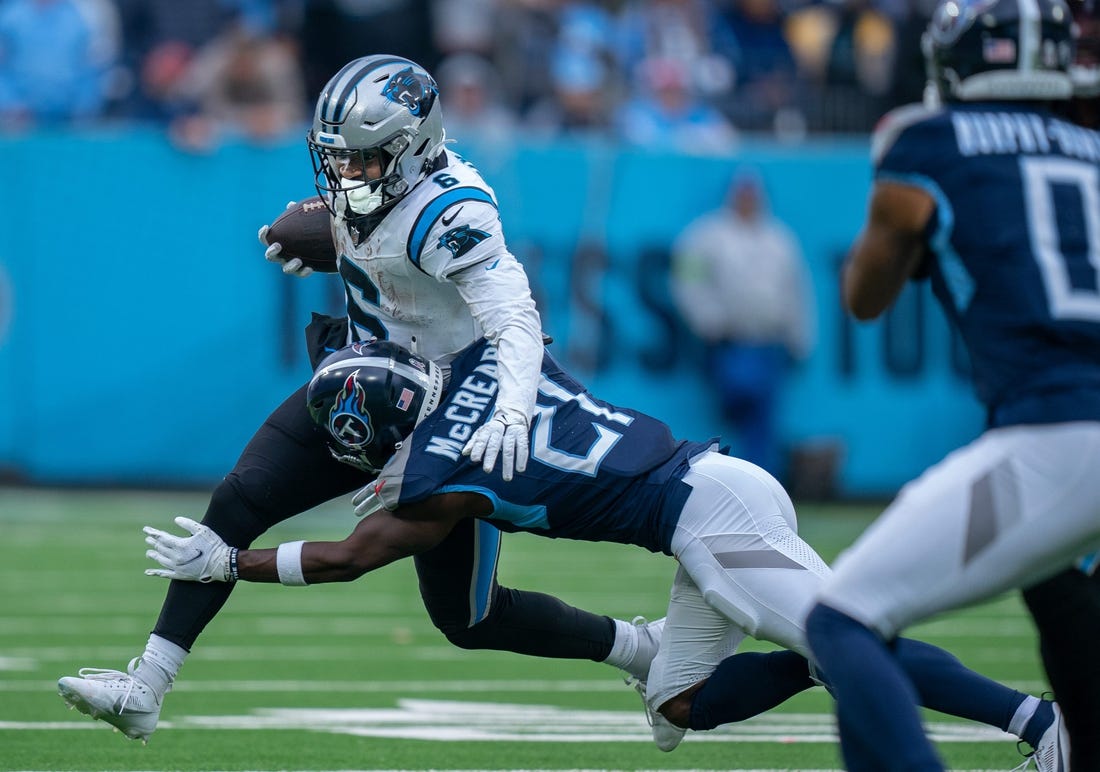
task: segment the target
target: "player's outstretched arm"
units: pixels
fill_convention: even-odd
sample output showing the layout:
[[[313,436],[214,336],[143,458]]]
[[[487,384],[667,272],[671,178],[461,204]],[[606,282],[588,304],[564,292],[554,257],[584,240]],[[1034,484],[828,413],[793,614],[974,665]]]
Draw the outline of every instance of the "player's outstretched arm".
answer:
[[[487,500],[475,494],[440,494],[417,504],[402,507],[400,517],[383,508],[362,520],[345,540],[334,542],[290,542],[273,549],[241,550],[229,547],[209,528],[187,518],[176,518],[176,524],[190,532],[191,536],[178,536],[148,526],[143,529],[149,549],[145,554],[161,566],[144,571],[148,575],[187,581],[234,581],[239,580],[300,585],[354,580],[366,573],[395,561],[430,549],[444,539],[459,519],[485,512],[489,506]]]

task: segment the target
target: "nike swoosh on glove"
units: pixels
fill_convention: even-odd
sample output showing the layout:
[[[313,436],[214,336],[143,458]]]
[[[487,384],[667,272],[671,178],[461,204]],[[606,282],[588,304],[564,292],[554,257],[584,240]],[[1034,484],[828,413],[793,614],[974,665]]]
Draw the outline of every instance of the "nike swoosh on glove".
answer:
[[[462,451],[463,455],[469,456],[472,462],[482,462],[483,472],[492,472],[499,454],[502,461],[502,479],[509,482],[513,477],[514,472],[522,473],[526,469],[529,450],[528,424],[525,417],[513,411],[504,411],[495,413],[491,419],[476,430]]]
[[[230,557],[232,550],[219,536],[206,526],[186,517],[176,517],[174,522],[192,535],[181,537],[147,526],[143,528],[146,543],[153,548],[146,552],[146,556],[160,564],[164,568],[144,570],[146,575],[206,583],[214,581],[231,582],[235,580],[232,574]]]

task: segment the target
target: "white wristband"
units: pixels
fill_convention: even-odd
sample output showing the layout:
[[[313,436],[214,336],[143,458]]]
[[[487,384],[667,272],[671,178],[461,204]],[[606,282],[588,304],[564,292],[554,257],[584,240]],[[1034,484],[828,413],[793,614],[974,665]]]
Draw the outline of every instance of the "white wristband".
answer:
[[[301,563],[301,554],[304,541],[281,543],[277,550],[277,570],[280,583],[289,586],[307,586]]]

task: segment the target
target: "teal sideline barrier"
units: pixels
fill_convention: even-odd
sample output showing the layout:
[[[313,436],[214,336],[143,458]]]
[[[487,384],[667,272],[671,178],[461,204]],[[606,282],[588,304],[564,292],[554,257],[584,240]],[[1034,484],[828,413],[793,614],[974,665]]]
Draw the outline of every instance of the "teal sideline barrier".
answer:
[[[342,295],[332,277],[287,278],[264,259],[254,232],[293,199],[312,194],[310,164],[302,142],[295,140],[273,147],[228,146],[206,156],[181,153],[156,132],[122,130],[92,135],[51,134],[0,141],[5,181],[0,192],[0,474],[47,484],[211,484],[225,474],[263,417],[309,376],[300,333],[312,310],[336,311]],[[703,438],[725,433],[698,368],[697,349],[671,310],[667,292],[667,247],[687,221],[721,201],[730,173],[738,164],[752,163],[764,177],[776,213],[796,230],[811,268],[819,313],[819,342],[811,359],[799,367],[782,396],[782,436],[791,448],[840,448],[839,494],[853,496],[884,496],[981,430],[981,413],[967,386],[950,335],[926,289],[911,290],[886,322],[855,326],[837,307],[838,263],[862,221],[869,183],[866,142],[786,146],[747,143],[727,159],[617,150],[602,144],[560,143],[470,148],[468,153],[496,189],[509,243],[530,272],[553,351],[605,398],[654,413],[669,422],[679,436]]]

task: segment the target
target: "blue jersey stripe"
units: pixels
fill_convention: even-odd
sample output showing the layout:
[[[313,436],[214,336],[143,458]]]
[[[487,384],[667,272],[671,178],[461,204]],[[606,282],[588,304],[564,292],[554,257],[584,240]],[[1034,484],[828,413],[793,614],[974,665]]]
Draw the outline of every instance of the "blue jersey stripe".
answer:
[[[904,174],[883,172],[876,176],[877,180],[913,186],[924,190],[936,201],[937,226],[935,232],[930,235],[929,246],[939,262],[945,283],[952,297],[955,309],[960,313],[965,312],[975,292],[975,283],[961,258],[950,242],[955,223],[954,209],[950,200],[940,186],[933,179],[921,174]]]
[[[470,485],[447,485],[440,488],[438,493],[459,492],[473,492],[484,496],[492,502],[493,512],[489,517],[496,520],[504,520],[524,529],[549,529],[549,523],[546,505],[522,505],[503,500],[492,490],[484,486]]]
[[[500,551],[501,532],[489,523],[479,519],[475,524],[476,531],[475,548],[477,553],[475,557],[476,561],[472,586],[471,609],[471,626],[483,621],[490,611],[490,597]]]
[[[434,200],[422,210],[410,231],[407,247],[407,254],[414,265],[421,270],[420,259],[427,237],[433,223],[446,209],[455,204],[465,201],[479,201],[491,204],[495,208],[496,204],[488,192],[482,189],[473,187],[458,187],[446,191]]]

